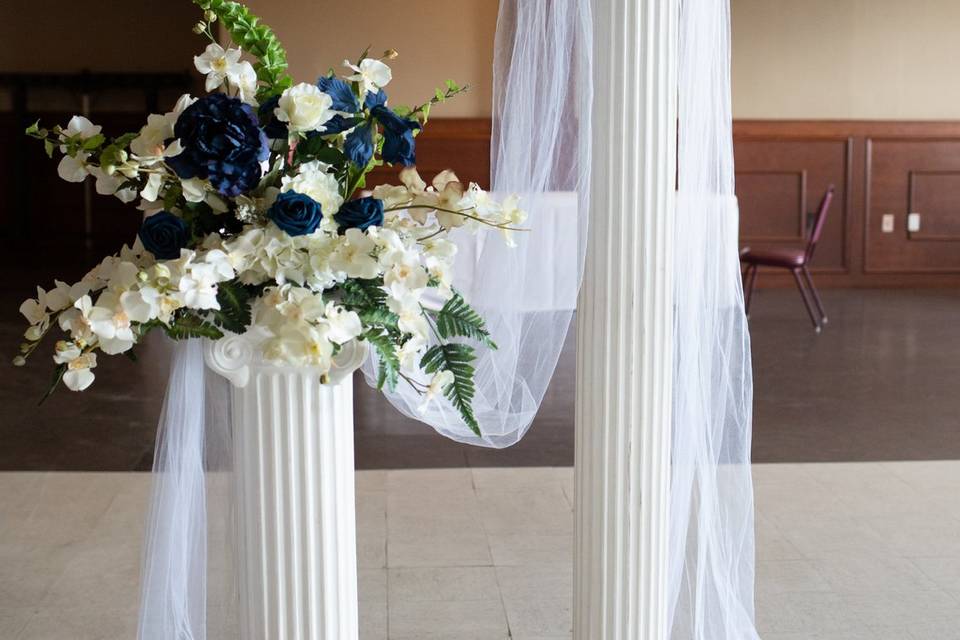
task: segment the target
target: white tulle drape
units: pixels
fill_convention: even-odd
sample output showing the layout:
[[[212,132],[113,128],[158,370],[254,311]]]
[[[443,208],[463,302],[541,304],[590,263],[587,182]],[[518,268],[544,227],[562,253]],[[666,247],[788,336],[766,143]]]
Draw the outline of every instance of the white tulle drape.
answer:
[[[679,138],[675,276],[676,367],[672,457],[669,598],[673,640],[756,640],[753,619],[753,504],[749,462],[752,390],[749,343],[743,308],[737,251],[738,213],[733,191],[728,0],[682,0],[679,78]],[[518,246],[512,250],[492,234],[458,234],[457,286],[485,318],[499,350],[480,350],[475,409],[484,434],[478,438],[445,403],[435,402],[425,415],[416,411],[421,398],[402,387],[388,397],[398,409],[456,440],[491,447],[510,446],[522,437],[533,420],[556,365],[572,316],[582,275],[587,226],[592,92],[592,26],[589,0],[501,0],[496,42],[491,189],[498,194],[519,193],[529,214],[528,231],[514,234]],[[143,566],[139,640],[205,640],[235,638],[237,592],[229,541],[233,530],[230,426],[226,381],[206,371],[200,340],[177,344],[158,436],[152,497]]]
[[[505,447],[516,443],[526,432],[534,418],[552,376],[570,324],[582,275],[587,226],[590,148],[592,29],[590,3],[585,0],[501,0],[495,43],[491,190],[499,197],[517,193],[529,217],[523,226],[529,230],[513,234],[517,247],[509,248],[495,232],[453,234],[458,247],[454,285],[485,319],[498,349],[478,348],[474,409],[484,435],[477,437],[446,402],[434,402],[425,414],[416,409],[423,401],[412,388],[402,384],[387,398],[404,414],[427,423],[443,435],[462,442],[491,447]],[[364,367],[369,382],[375,381],[373,362]]]
[[[754,520],[750,463],[752,392],[749,336],[744,312],[737,243],[739,219],[734,187],[730,82],[729,0],[681,0],[678,82],[678,192],[675,230],[675,363],[670,536],[670,599],[673,640],[754,640]]]
[[[235,637],[236,587],[233,570],[232,481],[232,438],[230,433],[229,394],[226,380],[208,371],[204,363],[204,344],[199,338],[175,343],[166,396],[159,424],[153,467],[153,490],[147,523],[141,577],[141,601],[138,640],[217,640]]]

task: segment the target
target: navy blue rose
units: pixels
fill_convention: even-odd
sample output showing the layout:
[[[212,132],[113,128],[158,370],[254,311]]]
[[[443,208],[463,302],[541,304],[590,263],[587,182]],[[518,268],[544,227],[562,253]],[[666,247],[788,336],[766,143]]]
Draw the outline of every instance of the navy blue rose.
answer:
[[[364,197],[345,202],[333,217],[342,229],[357,228],[364,231],[371,226],[382,226],[384,218],[384,209],[382,200],[371,197]]]
[[[355,113],[359,111],[359,103],[349,84],[343,80],[335,77],[323,76],[318,79],[316,84],[320,90],[330,96],[332,100],[331,109],[346,113]]]
[[[413,131],[418,130],[422,127],[418,122],[401,117],[384,105],[376,105],[371,110],[371,114],[380,122],[384,130],[384,142],[381,154],[384,161],[393,164],[411,165],[415,164],[415,144]]]
[[[190,239],[189,225],[181,218],[166,211],[161,211],[146,218],[141,225],[138,235],[144,247],[158,259],[166,260],[179,258],[181,249],[186,247]]]
[[[259,127],[257,117],[251,107],[238,99],[219,93],[214,93],[198,100],[179,116],[173,132],[184,148],[183,152],[169,159],[168,163],[181,178],[187,179],[197,177],[210,180],[215,189],[223,195],[236,196],[256,186],[262,175],[260,162],[269,158],[268,138]]]
[[[292,191],[288,191],[279,195],[267,213],[267,217],[273,221],[277,226],[291,236],[297,236],[313,233],[321,222],[322,213],[320,204],[308,196]]]
[[[270,139],[287,139],[289,134],[287,124],[276,117],[275,110],[278,107],[280,95],[275,95],[260,105],[258,112],[261,124],[263,122],[263,130],[266,136]]]

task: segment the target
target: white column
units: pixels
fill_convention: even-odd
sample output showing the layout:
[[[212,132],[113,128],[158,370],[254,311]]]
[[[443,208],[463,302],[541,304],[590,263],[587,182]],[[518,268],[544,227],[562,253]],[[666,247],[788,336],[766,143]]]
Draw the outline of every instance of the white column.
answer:
[[[324,385],[316,369],[274,366],[258,360],[255,342],[243,336],[234,336],[214,343],[206,354],[210,367],[231,381],[238,558],[240,640],[358,640],[358,614],[352,394],[352,372],[362,360],[364,349],[347,347]]]
[[[675,180],[677,24],[679,0],[595,0],[595,85],[591,225],[584,282],[579,303],[576,438],[576,516],[574,634],[576,640],[663,640],[668,637],[667,604],[667,539],[671,395],[673,369],[671,251]]]

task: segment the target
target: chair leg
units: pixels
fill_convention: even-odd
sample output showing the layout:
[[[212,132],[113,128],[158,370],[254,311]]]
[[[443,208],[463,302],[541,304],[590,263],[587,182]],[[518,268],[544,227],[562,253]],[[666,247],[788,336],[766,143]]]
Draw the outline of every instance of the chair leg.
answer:
[[[808,313],[815,330],[819,334],[821,331],[821,326],[818,318],[809,299],[802,278],[801,280],[800,268],[791,270]]]
[[[812,278],[806,266],[803,266],[802,272],[808,288],[812,295],[818,312],[821,318],[821,324],[826,325],[828,321],[821,299],[813,283]]]
[[[745,315],[749,317],[751,302],[756,282],[757,276],[758,266],[754,264],[748,266],[745,273]]]

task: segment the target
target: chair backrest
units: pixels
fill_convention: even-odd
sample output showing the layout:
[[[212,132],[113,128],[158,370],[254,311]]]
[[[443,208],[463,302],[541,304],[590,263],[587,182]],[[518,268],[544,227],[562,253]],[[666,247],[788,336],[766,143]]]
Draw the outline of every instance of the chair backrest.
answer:
[[[826,191],[820,203],[816,216],[807,244],[805,252],[805,263],[809,261],[812,257],[823,230],[827,217],[828,212],[835,192],[835,187],[831,184]]]

